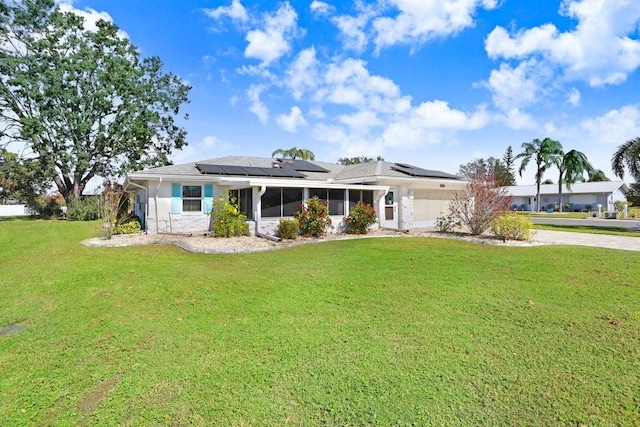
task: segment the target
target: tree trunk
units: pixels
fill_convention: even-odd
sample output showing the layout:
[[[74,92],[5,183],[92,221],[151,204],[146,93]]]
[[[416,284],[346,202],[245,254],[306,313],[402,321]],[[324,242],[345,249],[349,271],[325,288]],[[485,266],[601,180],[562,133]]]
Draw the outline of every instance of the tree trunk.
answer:
[[[562,172],[559,177],[559,182],[558,186],[559,190],[559,212],[562,213],[563,211],[563,207],[562,188],[562,174],[563,176]]]

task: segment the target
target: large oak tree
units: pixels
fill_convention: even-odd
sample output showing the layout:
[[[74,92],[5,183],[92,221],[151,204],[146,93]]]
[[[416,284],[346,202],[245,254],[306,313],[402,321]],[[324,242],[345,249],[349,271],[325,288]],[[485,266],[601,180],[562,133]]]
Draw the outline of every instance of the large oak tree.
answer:
[[[56,7],[53,0],[25,0],[18,2],[1,1],[0,6],[0,138],[0,143],[18,142],[24,145],[33,158],[38,160],[67,201],[80,197],[88,181],[95,176],[112,177],[146,167],[167,164],[170,153],[185,146],[186,131],[174,122],[181,105],[187,101],[190,87],[173,74],[163,73],[161,60],[156,57],[142,58],[138,50],[112,23],[102,20],[97,22],[97,30],[88,30],[82,17],[70,12],[63,12]]]

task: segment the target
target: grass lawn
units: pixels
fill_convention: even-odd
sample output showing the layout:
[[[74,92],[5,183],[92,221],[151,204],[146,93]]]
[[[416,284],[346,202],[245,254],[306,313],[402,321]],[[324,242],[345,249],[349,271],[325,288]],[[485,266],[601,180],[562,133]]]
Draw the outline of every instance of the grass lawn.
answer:
[[[360,239],[299,246],[285,250],[241,255],[199,255],[168,246],[85,248],[78,241],[97,234],[96,224],[17,220],[0,222],[0,326],[24,324],[22,332],[0,336],[0,425],[457,425],[640,425],[640,265],[637,252],[559,246],[520,248],[479,245],[444,239],[412,238]]]
[[[533,228],[541,230],[562,231],[592,234],[613,235],[632,237],[640,237],[640,231],[634,231],[621,227],[593,226],[579,226],[565,225],[543,224],[534,224]]]
[[[581,212],[562,212],[564,213],[557,212],[551,213],[541,212],[537,213],[533,212],[515,212],[519,215],[529,217],[552,218],[562,218],[581,219],[585,219],[586,217],[590,217],[591,213]]]

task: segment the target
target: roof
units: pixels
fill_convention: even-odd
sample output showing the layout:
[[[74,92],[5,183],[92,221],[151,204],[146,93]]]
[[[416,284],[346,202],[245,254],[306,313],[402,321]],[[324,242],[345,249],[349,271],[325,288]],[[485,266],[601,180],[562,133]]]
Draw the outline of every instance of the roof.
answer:
[[[596,182],[576,183],[572,184],[570,189],[563,183],[562,190],[563,194],[610,194],[620,189],[625,193],[628,189],[627,185],[621,181],[609,181],[605,182]],[[536,185],[527,185],[523,186],[514,186],[504,187],[511,196],[516,197],[528,197],[536,195]],[[558,184],[545,184],[540,186],[540,195],[554,195],[558,194]]]
[[[460,181],[459,177],[440,171],[423,169],[412,165],[382,161],[375,161],[351,165],[345,165],[316,161],[308,161],[242,156],[228,156],[177,165],[173,165],[149,169],[129,174],[129,179],[152,179],[156,177],[202,177],[203,175],[268,177],[269,179],[294,178],[302,178],[306,180],[312,180],[342,182],[352,182],[376,178],[407,179],[440,179]],[[286,174],[270,174],[266,171],[275,168],[290,171]],[[225,168],[225,166],[234,166],[240,168]],[[232,173],[226,174],[225,169]]]

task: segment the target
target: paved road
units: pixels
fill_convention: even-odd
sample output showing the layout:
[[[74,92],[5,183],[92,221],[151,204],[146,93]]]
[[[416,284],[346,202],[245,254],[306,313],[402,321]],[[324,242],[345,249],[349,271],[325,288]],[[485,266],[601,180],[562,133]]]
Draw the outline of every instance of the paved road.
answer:
[[[602,219],[595,218],[591,219],[560,218],[547,218],[536,216],[534,217],[529,217],[534,224],[549,225],[583,226],[606,227],[615,227],[640,230],[640,220],[624,220]]]
[[[588,246],[615,249],[634,251],[640,251],[640,237],[632,237],[579,233],[541,230],[536,230],[532,241],[546,244],[571,245]]]

